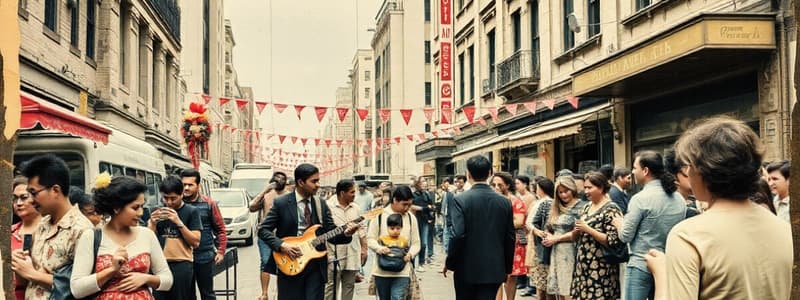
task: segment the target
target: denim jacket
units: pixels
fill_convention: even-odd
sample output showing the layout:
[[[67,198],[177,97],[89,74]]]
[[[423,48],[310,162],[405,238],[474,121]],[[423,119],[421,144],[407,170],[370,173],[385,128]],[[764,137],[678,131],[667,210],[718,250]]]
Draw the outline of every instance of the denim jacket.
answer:
[[[644,186],[642,190],[631,198],[627,213],[624,217],[623,225],[619,233],[619,238],[630,246],[631,257],[628,266],[649,273],[644,257],[651,248],[664,252],[667,236],[673,226],[685,219],[686,213],[686,207],[684,199],[677,191],[668,196],[664,191],[660,180],[652,180]]]

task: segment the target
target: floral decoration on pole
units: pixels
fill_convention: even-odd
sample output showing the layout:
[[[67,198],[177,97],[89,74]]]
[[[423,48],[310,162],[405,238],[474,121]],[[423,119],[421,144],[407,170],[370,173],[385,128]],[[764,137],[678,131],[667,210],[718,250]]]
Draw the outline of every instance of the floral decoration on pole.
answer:
[[[209,147],[208,143],[212,130],[210,125],[206,107],[200,103],[191,103],[189,107],[189,112],[184,113],[184,121],[181,132],[187,145],[187,151],[195,169],[199,171],[199,164],[201,159],[207,156]]]

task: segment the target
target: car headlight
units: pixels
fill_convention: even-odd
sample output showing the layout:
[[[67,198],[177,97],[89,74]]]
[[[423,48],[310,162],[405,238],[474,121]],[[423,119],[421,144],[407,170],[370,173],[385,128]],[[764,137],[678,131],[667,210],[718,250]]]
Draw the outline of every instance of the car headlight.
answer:
[[[240,223],[247,222],[249,218],[249,213],[245,213],[245,214],[238,216],[235,219],[234,217],[233,223]]]

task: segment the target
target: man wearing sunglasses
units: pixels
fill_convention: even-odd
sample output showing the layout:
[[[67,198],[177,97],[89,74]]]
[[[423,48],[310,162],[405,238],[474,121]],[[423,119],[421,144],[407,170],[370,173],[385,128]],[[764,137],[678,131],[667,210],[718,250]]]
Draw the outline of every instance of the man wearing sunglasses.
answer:
[[[18,250],[12,252],[12,269],[20,278],[29,281],[24,298],[30,300],[45,300],[50,298],[53,288],[53,274],[63,266],[71,264],[74,258],[75,243],[82,232],[93,227],[92,223],[83,215],[77,207],[71,205],[68,198],[70,177],[68,168],[65,162],[52,154],[34,157],[23,166],[22,173],[28,180],[28,191],[35,207],[44,216],[33,234],[33,245],[29,253]]]

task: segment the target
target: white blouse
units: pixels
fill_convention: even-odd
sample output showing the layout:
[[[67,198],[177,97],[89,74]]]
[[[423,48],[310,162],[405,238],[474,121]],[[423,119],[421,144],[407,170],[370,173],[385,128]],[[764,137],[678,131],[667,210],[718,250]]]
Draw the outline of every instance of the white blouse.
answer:
[[[74,297],[80,299],[101,291],[97,283],[97,277],[92,268],[96,259],[94,255],[94,229],[88,229],[82,234],[77,243],[70,284],[71,291]],[[145,227],[136,226],[131,228],[136,234],[135,240],[129,243],[126,248],[129,259],[132,260],[142,254],[150,254],[150,272],[160,278],[160,284],[157,291],[168,291],[172,288],[173,277],[156,236],[152,231]],[[98,251],[98,255],[112,255],[121,247],[104,233]]]

